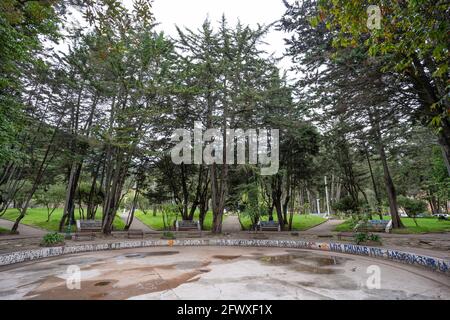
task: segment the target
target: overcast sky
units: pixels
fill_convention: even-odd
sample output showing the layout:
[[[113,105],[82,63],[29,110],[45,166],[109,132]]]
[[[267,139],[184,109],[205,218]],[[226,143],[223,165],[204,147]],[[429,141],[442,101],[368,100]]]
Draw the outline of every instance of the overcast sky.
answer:
[[[262,25],[268,25],[280,19],[285,10],[282,0],[154,0],[152,10],[156,20],[159,25],[155,28],[159,31],[163,31],[167,35],[177,39],[176,25],[181,28],[186,27],[194,31],[200,28],[206,17],[210,20],[214,28],[218,28],[223,13],[225,15],[230,27],[235,26],[239,18],[241,24],[256,27],[258,23]],[[277,57],[281,57],[285,51],[285,46],[283,38],[288,36],[286,33],[276,30],[272,27],[264,39],[267,44],[261,48]],[[74,24],[87,25],[82,19],[81,13],[75,10],[71,10],[72,15],[67,19],[70,24]],[[288,69],[291,65],[290,58],[287,57],[278,63],[278,67],[283,71]],[[61,42],[57,45],[49,45],[60,51],[66,52],[68,43]],[[121,0],[128,9],[132,9],[133,0]],[[289,76],[292,78],[293,74]]]

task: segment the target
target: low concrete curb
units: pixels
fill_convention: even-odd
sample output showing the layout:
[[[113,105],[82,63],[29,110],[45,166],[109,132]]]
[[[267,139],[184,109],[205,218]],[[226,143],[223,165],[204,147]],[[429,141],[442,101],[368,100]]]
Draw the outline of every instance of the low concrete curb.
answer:
[[[181,239],[179,240],[134,240],[120,241],[108,243],[101,243],[85,244],[34,249],[14,252],[0,255],[0,266],[9,265],[17,263],[75,253],[146,247],[169,246],[232,246],[255,247],[272,247],[289,248],[308,249],[359,255],[388,260],[395,262],[423,267],[430,270],[440,272],[450,276],[450,261],[438,258],[401,251],[389,249],[349,244],[321,242],[315,242],[296,240],[260,240],[238,239]]]

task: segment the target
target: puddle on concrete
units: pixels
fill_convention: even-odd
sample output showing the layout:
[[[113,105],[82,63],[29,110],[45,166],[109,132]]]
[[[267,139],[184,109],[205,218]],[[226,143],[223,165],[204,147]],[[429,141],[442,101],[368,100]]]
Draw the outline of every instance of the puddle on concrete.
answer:
[[[177,287],[185,283],[198,281],[197,276],[208,269],[202,271],[198,270],[187,272],[165,279],[156,279],[133,283],[125,286],[117,287],[118,280],[99,281],[95,280],[83,281],[80,290],[67,290],[65,281],[56,278],[52,276],[45,279],[38,288],[27,293],[25,296],[32,299],[57,299],[61,300],[68,299],[125,299],[131,297],[153,292],[159,292],[169,290]]]
[[[138,253],[134,253],[132,254],[128,254],[124,256],[127,258],[143,257],[142,256],[142,255]]]
[[[92,294],[91,293],[90,298],[95,299],[100,299],[105,298],[108,294],[105,292],[101,292],[99,293]]]
[[[363,291],[370,296],[365,299],[385,300],[383,299],[390,300],[444,300],[439,296],[431,297],[420,294],[407,294],[404,290],[377,289],[376,290],[364,288]]]
[[[261,262],[269,265],[280,266],[285,266],[294,271],[318,274],[333,274],[344,273],[344,269],[334,268],[323,268],[328,267],[339,266],[344,264],[350,259],[333,256],[324,256],[302,251],[286,251],[291,253],[279,255],[264,255],[256,258]]]
[[[323,268],[300,263],[295,265],[289,266],[289,269],[299,272],[307,273],[320,274],[335,274],[344,273],[345,271],[341,269]]]
[[[95,282],[94,286],[105,286],[110,284],[112,282],[110,281],[101,281],[96,283]]]
[[[125,258],[142,258],[156,256],[165,256],[174,255],[179,253],[179,251],[158,251],[156,252],[140,252],[128,254],[124,255]]]
[[[260,252],[253,252],[251,253],[250,254],[250,255],[255,256],[261,256],[264,254]]]
[[[98,257],[89,256],[83,255],[85,256],[80,256],[68,257],[64,259],[58,259],[56,265],[61,266],[65,266],[77,264],[89,264],[97,262],[100,262],[104,260],[104,258]]]
[[[215,255],[211,257],[222,260],[231,260],[236,259],[242,256],[240,255]]]
[[[272,265],[287,265],[293,263],[294,257],[293,255],[287,254],[288,255],[284,255],[266,256],[264,255],[258,258],[260,260],[259,261]]]
[[[205,266],[205,262],[203,261],[180,261],[175,264],[175,268],[181,270],[192,269],[199,268]],[[206,264],[206,265],[209,264],[209,260]]]
[[[6,290],[4,291],[0,291],[0,297],[6,296],[13,295],[17,293],[17,290]]]
[[[317,288],[335,290],[356,290],[360,289],[360,285],[354,280],[347,276],[343,275],[334,275],[332,282],[323,277],[318,277],[314,278],[314,281],[296,281],[295,283],[303,287]]]

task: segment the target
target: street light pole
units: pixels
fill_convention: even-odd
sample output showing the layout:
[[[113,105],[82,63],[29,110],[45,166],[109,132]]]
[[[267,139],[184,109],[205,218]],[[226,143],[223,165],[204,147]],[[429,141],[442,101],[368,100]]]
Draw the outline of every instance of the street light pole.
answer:
[[[325,189],[326,199],[327,213],[328,217],[330,214],[329,197],[328,192],[327,181],[327,177],[325,176],[324,175]]]

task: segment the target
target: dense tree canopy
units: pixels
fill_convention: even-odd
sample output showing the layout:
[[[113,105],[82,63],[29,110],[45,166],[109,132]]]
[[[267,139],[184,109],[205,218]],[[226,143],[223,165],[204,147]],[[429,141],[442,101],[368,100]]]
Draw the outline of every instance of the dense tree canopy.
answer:
[[[448,211],[450,135],[448,95],[448,5],[439,1],[385,1],[380,4],[383,17],[380,30],[368,30],[366,7],[359,1],[285,1],[286,10],[276,27],[286,32],[286,55],[292,59],[295,82],[288,81],[274,58],[262,49],[261,44],[272,26],[251,27],[241,23],[232,26],[224,16],[218,23],[207,20],[199,22],[197,30],[178,28],[178,35],[172,38],[155,30],[158,18],[153,16],[151,0],[135,0],[132,8],[126,8],[119,0],[77,1],[23,1],[7,0],[0,3],[0,82],[0,216],[11,206],[19,210],[14,231],[31,206],[47,207],[49,220],[56,207],[64,208],[59,231],[73,224],[75,219],[93,219],[102,216],[104,234],[112,233],[115,216],[122,210],[128,212],[127,229],[131,224],[136,210],[165,209],[174,211],[179,219],[192,220],[197,213],[202,226],[208,212],[212,211],[212,232],[221,232],[224,211],[232,211],[250,219],[253,226],[265,217],[276,218],[282,229],[291,229],[294,214],[327,211],[348,213],[366,216],[390,214],[395,228],[403,227],[397,211],[415,212],[423,210],[425,202],[432,213]],[[246,164],[232,164],[224,153],[222,161],[215,163],[174,163],[170,156],[173,146],[172,133],[177,129],[195,130],[217,128],[224,142],[227,129],[279,129],[279,167],[276,175],[261,175],[261,165],[250,161],[250,155],[246,154]],[[81,12],[83,27],[67,23],[67,8]],[[56,52],[49,47],[57,41],[67,44],[67,49]],[[315,201],[324,197],[329,192],[329,203]]]

